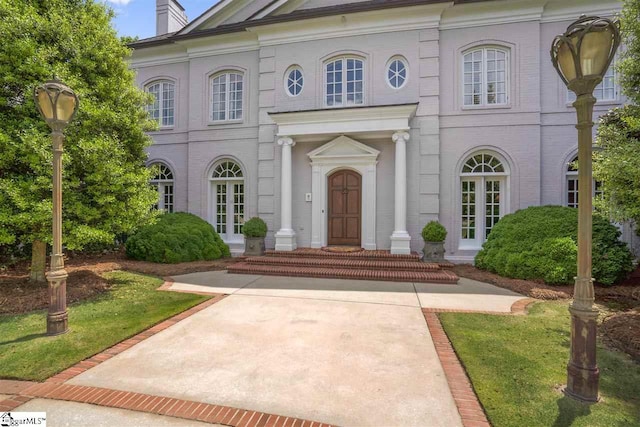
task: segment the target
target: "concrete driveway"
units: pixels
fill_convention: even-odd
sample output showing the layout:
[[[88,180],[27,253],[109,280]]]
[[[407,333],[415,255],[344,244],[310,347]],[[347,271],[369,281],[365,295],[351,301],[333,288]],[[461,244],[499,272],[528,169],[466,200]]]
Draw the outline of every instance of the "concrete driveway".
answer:
[[[511,304],[523,297],[489,285],[462,279],[459,285],[444,285],[231,275],[221,271],[177,276],[173,289],[232,294],[226,298],[70,380],[69,384],[92,386],[223,405],[340,425],[431,426],[461,426],[461,420],[421,311],[423,307],[494,311],[509,311]]]

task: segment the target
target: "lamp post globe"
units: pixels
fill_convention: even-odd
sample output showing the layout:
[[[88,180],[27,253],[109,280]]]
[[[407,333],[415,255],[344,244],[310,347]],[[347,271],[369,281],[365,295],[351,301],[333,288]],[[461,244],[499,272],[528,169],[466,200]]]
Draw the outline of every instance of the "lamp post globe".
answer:
[[[47,335],[54,335],[62,334],[68,332],[68,315],[66,301],[66,280],[68,275],[64,267],[64,261],[62,251],[62,173],[63,131],[76,114],[78,107],[78,98],[70,88],[61,82],[55,79],[35,88],[34,93],[35,102],[39,111],[51,129],[53,148],[53,236],[50,269],[46,274],[49,291],[49,305],[47,319]]]
[[[562,80],[576,95],[576,100],[573,105],[577,112],[578,150],[578,244],[577,275],[574,288],[574,298],[569,308],[571,316],[571,341],[570,358],[567,368],[567,385],[564,391],[566,395],[584,402],[598,402],[599,371],[596,361],[596,325],[598,312],[594,307],[594,290],[592,276],[592,147],[593,109],[596,99],[593,95],[594,89],[602,80],[613,60],[620,41],[619,25],[617,21],[596,17],[581,16],[578,20],[571,24],[563,34],[557,36],[553,41],[551,49],[551,59]]]

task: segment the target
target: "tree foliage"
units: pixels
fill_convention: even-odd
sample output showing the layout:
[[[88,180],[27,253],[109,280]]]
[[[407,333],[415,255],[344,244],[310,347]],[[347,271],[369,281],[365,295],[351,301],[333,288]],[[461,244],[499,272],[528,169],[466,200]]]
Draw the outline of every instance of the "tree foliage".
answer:
[[[623,46],[619,54],[618,73],[622,90],[628,99],[629,104],[611,111],[602,117],[597,132],[596,145],[602,148],[594,153],[594,177],[604,183],[604,195],[597,207],[616,220],[633,220],[636,224],[640,222],[640,0],[625,0],[621,20]]]
[[[131,53],[111,27],[113,12],[101,2],[90,0],[0,0],[0,169],[0,248],[30,243],[34,240],[50,241],[52,174],[52,153],[48,127],[38,113],[32,97],[34,87],[55,76],[71,87],[79,97],[80,107],[77,116],[65,131],[63,185],[63,232],[65,246],[70,249],[80,249],[93,245],[111,244],[120,233],[129,233],[151,217],[150,208],[157,196],[148,184],[150,173],[145,166],[145,149],[151,141],[144,131],[154,128],[144,109],[149,100],[147,95],[136,87],[134,73],[129,69],[126,60]]]

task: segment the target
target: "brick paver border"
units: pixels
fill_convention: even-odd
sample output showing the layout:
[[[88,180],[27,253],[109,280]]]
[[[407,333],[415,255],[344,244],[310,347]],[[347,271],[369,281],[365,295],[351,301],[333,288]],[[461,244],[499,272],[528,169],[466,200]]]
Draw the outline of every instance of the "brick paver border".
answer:
[[[450,389],[462,420],[464,427],[491,427],[486,415],[467,374],[443,328],[437,313],[444,313],[448,312],[499,315],[525,315],[529,305],[538,300],[530,298],[523,298],[512,304],[510,312],[499,312],[427,308],[423,308],[422,311],[433,341],[436,351],[441,363]]]
[[[88,386],[72,385],[54,382],[45,382],[31,386],[13,398],[23,403],[33,398],[42,398],[76,402],[129,410],[179,418],[208,423],[239,427],[331,427],[331,425],[302,419],[207,403],[140,393]]]

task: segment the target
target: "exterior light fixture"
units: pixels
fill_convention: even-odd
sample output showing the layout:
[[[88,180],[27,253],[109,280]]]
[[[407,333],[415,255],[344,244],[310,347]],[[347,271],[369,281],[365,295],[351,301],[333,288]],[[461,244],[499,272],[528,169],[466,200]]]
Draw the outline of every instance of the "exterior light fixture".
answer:
[[[47,335],[54,335],[62,334],[68,332],[68,316],[66,300],[66,280],[68,275],[64,267],[64,261],[62,251],[62,175],[63,131],[76,114],[78,107],[78,98],[72,90],[61,82],[55,79],[35,88],[34,93],[34,99],[39,111],[52,131],[53,153],[53,241],[50,270],[46,275],[48,281],[49,295],[49,306],[47,318]]]
[[[598,313],[594,306],[594,290],[592,276],[592,147],[593,107],[596,101],[593,92],[595,88],[602,80],[613,60],[620,41],[619,23],[605,18],[581,16],[578,20],[571,24],[564,33],[554,39],[551,49],[551,59],[562,80],[577,98],[573,105],[577,112],[578,146],[578,195],[578,256],[573,301],[569,308],[571,315],[571,342],[570,359],[567,368],[567,385],[564,391],[567,396],[586,402],[598,402],[599,371],[596,361],[596,324]]]

